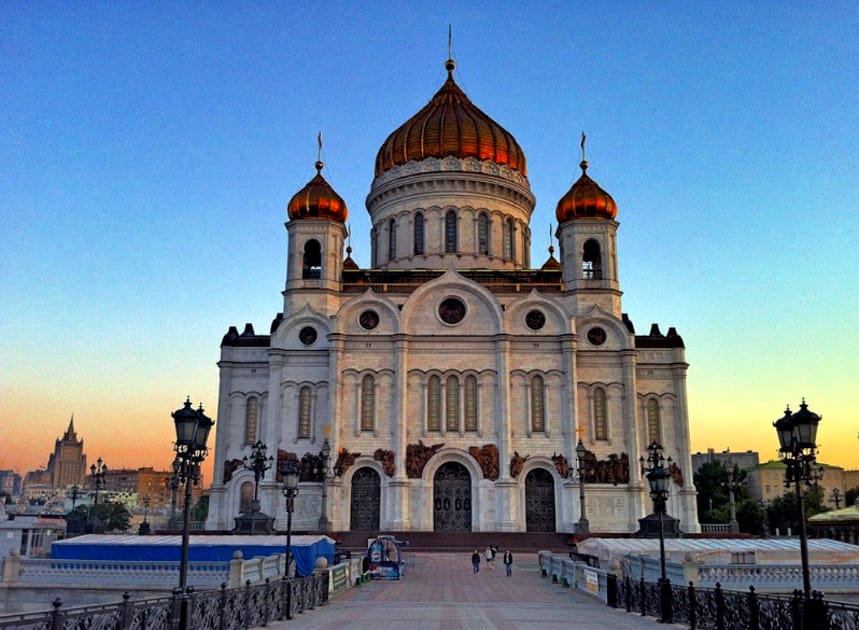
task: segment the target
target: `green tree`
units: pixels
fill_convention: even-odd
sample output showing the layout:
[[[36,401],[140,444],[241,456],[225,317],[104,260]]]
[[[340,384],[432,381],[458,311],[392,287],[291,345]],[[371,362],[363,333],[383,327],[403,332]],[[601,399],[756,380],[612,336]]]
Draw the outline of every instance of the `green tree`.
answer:
[[[767,508],[767,517],[770,529],[773,533],[777,530],[782,534],[786,534],[788,528],[794,533],[798,532],[800,525],[798,514],[797,498],[795,492],[787,492],[783,496],[772,500]],[[804,490],[805,520],[819,513],[829,511],[824,502],[825,488],[815,485]]]
[[[728,472],[720,460],[712,460],[702,465],[694,474],[693,480],[697,491],[697,505],[699,521],[709,523],[728,522],[730,517],[724,518],[720,508],[728,503],[727,489],[724,485],[728,478]]]
[[[98,522],[102,524],[104,531],[127,531],[131,525],[131,514],[124,504],[116,502],[111,502],[107,503],[101,503],[92,506],[88,505],[77,505],[74,510],[68,513],[67,517],[70,521],[75,520],[86,523],[91,523]]]
[[[191,521],[204,521],[207,519],[209,507],[209,496],[203,494],[192,508]]]
[[[854,487],[846,491],[844,501],[844,507],[850,507],[857,504],[856,503],[859,496],[859,487]]]

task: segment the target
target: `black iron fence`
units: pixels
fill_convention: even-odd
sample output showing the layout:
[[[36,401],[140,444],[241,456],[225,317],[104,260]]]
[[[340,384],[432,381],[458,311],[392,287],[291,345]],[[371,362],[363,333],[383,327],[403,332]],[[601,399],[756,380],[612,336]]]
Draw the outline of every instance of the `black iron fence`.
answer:
[[[235,630],[266,626],[270,621],[287,619],[328,602],[328,574],[324,572],[318,575],[286,580],[268,580],[263,584],[252,585],[248,583],[244,587],[228,588],[224,583],[219,590],[182,592],[177,589],[168,597],[132,601],[129,593],[123,594],[123,601],[116,604],[63,608],[61,598],[54,599],[52,611],[3,616],[0,620],[0,629],[33,630],[62,630],[68,628],[108,628],[113,630]]]
[[[666,623],[684,623],[695,629],[738,630],[859,630],[859,606],[847,603],[827,601],[821,592],[813,591],[811,598],[805,599],[802,591],[796,591],[790,596],[759,595],[752,585],[748,591],[724,591],[718,583],[715,588],[695,588],[691,582],[685,587],[671,585],[669,581],[653,583],[608,574],[607,605],[617,608],[624,608],[627,612],[653,616]]]

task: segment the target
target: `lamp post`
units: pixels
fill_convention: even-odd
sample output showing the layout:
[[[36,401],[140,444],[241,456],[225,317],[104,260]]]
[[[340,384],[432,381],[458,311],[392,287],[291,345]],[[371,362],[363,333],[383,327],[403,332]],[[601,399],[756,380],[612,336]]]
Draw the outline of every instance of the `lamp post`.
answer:
[[[104,478],[108,468],[100,456],[96,463],[91,465],[90,468],[91,476],[95,490],[94,505],[98,505],[98,497],[99,491],[104,485]]]
[[[293,460],[288,460],[283,469],[283,494],[286,500],[287,527],[285,569],[283,580],[287,581],[291,580],[290,571],[292,560],[291,540],[292,518],[294,507],[294,499],[297,495],[299,491],[299,481],[300,475],[298,467]],[[286,601],[286,618],[291,620],[291,584],[285,583]]]
[[[192,496],[192,486],[200,482],[200,464],[205,458],[208,451],[206,445],[208,435],[214,423],[211,418],[206,416],[201,404],[197,410],[193,409],[189,397],[181,408],[171,413],[176,431],[174,470],[179,484],[184,484],[183,520],[179,588],[182,593],[183,603],[182,622],[187,618],[187,581],[190,528],[190,511]]]
[[[251,506],[251,512],[259,511],[260,507],[258,497],[258,488],[260,480],[264,477],[266,471],[271,468],[275,458],[271,456],[266,457],[267,449],[267,445],[261,441],[257,441],[251,448],[251,453],[250,457],[244,456],[242,462],[245,469],[254,472],[254,497]]]
[[[177,495],[180,484],[179,475],[179,471],[181,467],[181,461],[177,455],[172,462],[173,475],[165,481],[171,492],[171,509],[169,523],[169,529],[173,530],[176,526]]]
[[[580,509],[581,511],[580,518],[576,526],[576,532],[579,534],[585,534],[589,533],[589,523],[586,517],[585,487],[585,475],[584,462],[587,451],[580,437],[575,450],[577,459],[577,470],[579,486]]]
[[[74,511],[76,506],[76,502],[80,495],[79,487],[76,483],[72,487],[70,494],[70,497],[72,501],[72,506],[71,511]]]
[[[319,530],[323,533],[327,532],[330,526],[327,511],[327,487],[329,475],[329,466],[331,449],[326,430],[326,435],[323,442],[320,454],[322,460],[321,481],[322,479],[321,508],[321,513],[318,526]]]
[[[664,537],[664,517],[671,476],[669,470],[672,464],[671,457],[665,460],[662,446],[654,440],[648,447],[648,455],[646,459],[642,456],[640,460],[642,472],[646,477],[650,487],[650,495],[654,503],[654,511],[658,517],[659,528],[660,570],[659,592],[660,596],[660,623],[672,623],[670,582],[667,577]]]
[[[842,498],[840,489],[836,487],[837,488],[833,488],[830,499],[835,503],[836,510],[840,509],[840,502]]]
[[[798,412],[792,413],[788,407],[782,417],[773,423],[778,436],[780,456],[786,466],[785,477],[786,488],[794,483],[800,526],[800,547],[803,583],[803,594],[807,609],[812,594],[811,589],[803,485],[811,485],[817,478],[817,471],[813,468],[816,461],[816,435],[821,416],[809,410],[803,398]]]
[[[730,518],[730,529],[732,533],[739,533],[739,525],[736,516],[736,497],[735,492],[744,482],[738,478],[737,472],[737,468],[729,459],[729,464],[731,467],[728,478],[722,485],[728,489],[729,496]]]

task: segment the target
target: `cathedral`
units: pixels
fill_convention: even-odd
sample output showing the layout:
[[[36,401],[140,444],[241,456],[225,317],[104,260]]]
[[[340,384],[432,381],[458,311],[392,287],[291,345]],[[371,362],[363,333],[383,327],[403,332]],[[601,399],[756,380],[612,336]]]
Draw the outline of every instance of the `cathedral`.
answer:
[[[530,189],[525,154],[513,135],[472,103],[455,81],[453,60],[446,61],[447,79],[427,104],[381,142],[366,206],[371,219],[371,267],[362,269],[352,258],[347,229],[347,204],[325,180],[321,160],[316,162],[316,175],[288,202],[286,273],[282,308],[264,335],[247,323],[242,332],[231,326],[221,342],[219,396],[208,530],[229,530],[255,494],[254,472],[242,463],[254,444],[263,443],[272,457],[271,468],[258,483],[259,508],[285,530],[287,518],[280,470],[291,459],[302,472],[292,520],[294,530],[386,531],[572,532],[581,516],[580,483],[584,484],[586,513],[591,532],[634,532],[653,507],[639,461],[655,439],[673,459],[668,511],[685,533],[699,532],[692,479],[684,341],[672,326],[664,334],[656,323],[641,335],[622,308],[617,245],[618,209],[614,199],[589,176],[583,135],[581,175],[568,191],[559,190],[556,203],[558,258],[552,246],[544,263],[532,267],[530,218],[536,201]],[[579,467],[576,446],[585,451]]]

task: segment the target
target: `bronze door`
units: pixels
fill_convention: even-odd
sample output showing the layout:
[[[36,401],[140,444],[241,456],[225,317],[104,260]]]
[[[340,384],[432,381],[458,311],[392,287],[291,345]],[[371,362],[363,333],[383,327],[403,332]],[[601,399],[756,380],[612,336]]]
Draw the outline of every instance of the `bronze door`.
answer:
[[[434,531],[471,531],[472,516],[471,511],[471,480],[469,472],[462,464],[450,462],[441,466],[436,473],[434,479],[434,511],[433,515]]]
[[[541,468],[529,471],[525,482],[526,504],[526,532],[556,532],[555,515],[554,483],[551,473]]]
[[[375,531],[379,529],[380,519],[380,477],[376,471],[367,467],[362,467],[356,471],[352,478],[351,489],[350,531]]]

